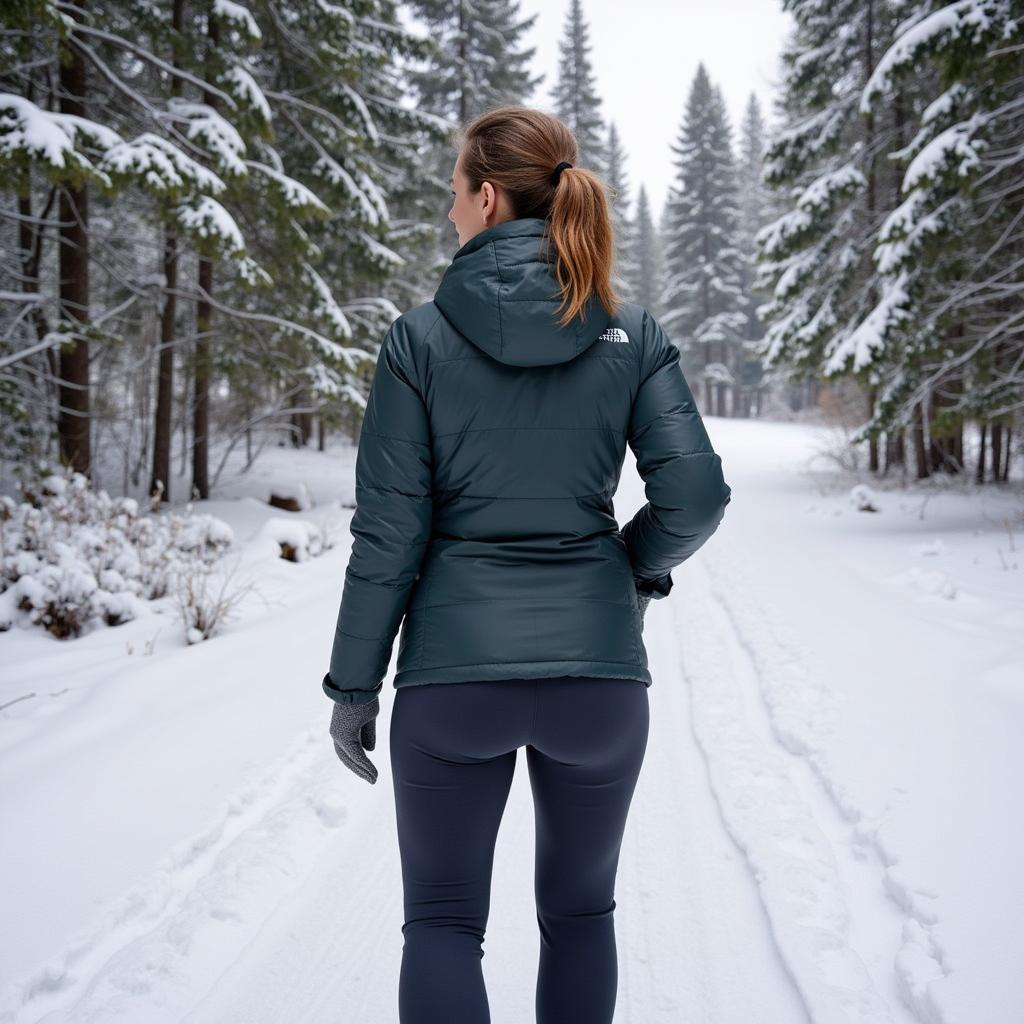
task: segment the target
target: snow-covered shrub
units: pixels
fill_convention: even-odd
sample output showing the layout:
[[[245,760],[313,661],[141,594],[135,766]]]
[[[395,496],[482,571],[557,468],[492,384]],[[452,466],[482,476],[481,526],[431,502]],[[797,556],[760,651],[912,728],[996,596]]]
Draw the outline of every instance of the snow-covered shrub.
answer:
[[[873,489],[865,484],[858,484],[851,488],[848,497],[849,501],[858,511],[873,512],[879,511],[879,503],[876,495]]]
[[[221,625],[230,618],[239,602],[252,587],[251,583],[235,586],[231,584],[235,569],[226,572],[219,566],[206,563],[200,559],[194,558],[178,566],[176,570],[174,591],[177,602],[177,610],[184,628],[186,640],[190,645],[211,637]]]
[[[234,540],[229,525],[207,514],[194,514],[190,504],[183,513],[140,514],[138,503],[130,498],[111,498],[104,490],[94,490],[84,475],[68,470],[61,473],[45,472],[21,484],[22,502],[4,496],[0,504],[0,594],[10,590],[3,607],[25,614],[59,638],[80,635],[92,621],[116,625],[134,618],[144,609],[143,601],[163,597],[169,590],[177,568],[194,563],[213,564]],[[0,616],[0,629],[10,627],[12,615]]]
[[[263,524],[262,532],[280,546],[282,558],[295,562],[303,562],[322,553],[324,548],[321,532],[317,525],[306,520],[296,519],[273,518],[268,520]]]
[[[289,491],[272,491],[269,501],[269,505],[289,511],[307,511],[313,507],[305,482],[292,485]]]

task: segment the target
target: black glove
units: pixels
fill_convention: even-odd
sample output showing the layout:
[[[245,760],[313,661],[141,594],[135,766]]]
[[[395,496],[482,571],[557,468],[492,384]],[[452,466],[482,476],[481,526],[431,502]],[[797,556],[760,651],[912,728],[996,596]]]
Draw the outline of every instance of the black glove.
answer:
[[[330,731],[337,755],[345,765],[362,778],[373,784],[377,782],[378,772],[363,750],[375,750],[376,730],[376,718],[379,713],[379,699],[375,696],[372,701],[360,703],[344,703],[334,702]]]

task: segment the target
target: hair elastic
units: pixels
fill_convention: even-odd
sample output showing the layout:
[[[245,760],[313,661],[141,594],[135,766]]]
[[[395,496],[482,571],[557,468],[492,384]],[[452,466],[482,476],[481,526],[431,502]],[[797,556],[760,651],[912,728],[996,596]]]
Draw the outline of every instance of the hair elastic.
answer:
[[[557,186],[559,182],[562,170],[565,168],[572,167],[573,164],[567,161],[561,161],[555,168],[550,179],[552,185]]]

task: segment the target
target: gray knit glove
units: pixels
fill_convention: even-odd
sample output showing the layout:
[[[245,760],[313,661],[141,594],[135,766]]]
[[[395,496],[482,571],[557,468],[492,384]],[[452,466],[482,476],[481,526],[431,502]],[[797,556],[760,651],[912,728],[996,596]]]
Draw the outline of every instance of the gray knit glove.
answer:
[[[359,776],[372,784],[376,783],[379,771],[366,756],[363,749],[370,751],[375,750],[376,730],[376,718],[379,713],[379,698],[375,697],[371,701],[360,703],[346,703],[334,702],[330,731],[337,755],[345,765]]]
[[[642,625],[643,625],[646,610],[652,599],[651,593],[639,590],[637,590],[637,597]]]
[[[671,591],[674,584],[670,574],[666,573],[661,577],[648,580],[642,580],[634,576],[634,585],[636,590],[639,609],[642,624],[647,608],[656,593],[660,599],[668,595]]]

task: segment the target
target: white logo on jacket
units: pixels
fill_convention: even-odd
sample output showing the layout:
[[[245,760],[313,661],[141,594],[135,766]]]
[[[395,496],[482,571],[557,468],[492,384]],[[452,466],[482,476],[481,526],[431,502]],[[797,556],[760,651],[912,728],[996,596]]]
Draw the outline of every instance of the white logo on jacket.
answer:
[[[599,336],[599,340],[623,343],[629,343],[629,338],[626,332],[620,328],[608,328]]]

